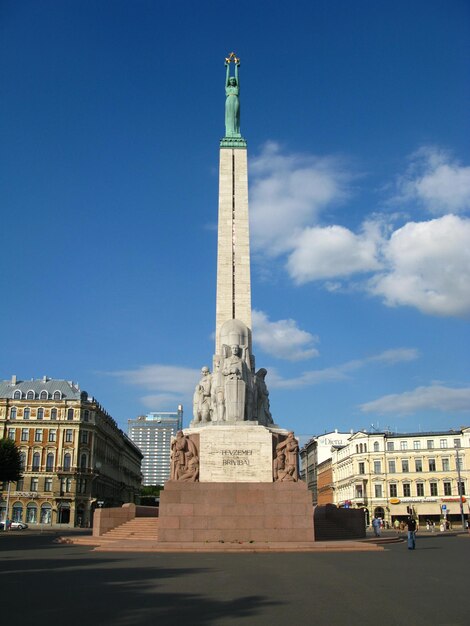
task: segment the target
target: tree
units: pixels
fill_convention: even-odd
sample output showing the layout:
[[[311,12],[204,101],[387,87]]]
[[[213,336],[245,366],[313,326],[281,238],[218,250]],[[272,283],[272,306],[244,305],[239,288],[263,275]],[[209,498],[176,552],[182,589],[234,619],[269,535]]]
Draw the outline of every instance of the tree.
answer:
[[[8,481],[16,482],[21,478],[22,472],[22,464],[20,452],[14,441],[7,439],[0,439],[0,482],[10,482]]]
[[[141,489],[140,504],[143,506],[158,506],[160,491],[163,490],[163,486],[157,485],[150,486],[143,486]]]

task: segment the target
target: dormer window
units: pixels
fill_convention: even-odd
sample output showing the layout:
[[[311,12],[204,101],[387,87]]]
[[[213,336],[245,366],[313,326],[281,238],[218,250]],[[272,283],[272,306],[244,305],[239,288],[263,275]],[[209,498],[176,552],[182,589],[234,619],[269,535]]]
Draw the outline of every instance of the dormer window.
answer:
[[[34,391],[30,390],[27,392],[26,399],[31,400],[35,398],[35,394]]]
[[[47,400],[48,398],[48,392],[46,390],[42,390],[40,394],[40,399],[43,400]]]
[[[21,399],[21,397],[22,395],[20,390],[16,390],[14,393],[13,398],[16,399]]]
[[[53,395],[53,399],[56,400],[60,400],[62,397],[62,395],[60,391],[55,391]]]

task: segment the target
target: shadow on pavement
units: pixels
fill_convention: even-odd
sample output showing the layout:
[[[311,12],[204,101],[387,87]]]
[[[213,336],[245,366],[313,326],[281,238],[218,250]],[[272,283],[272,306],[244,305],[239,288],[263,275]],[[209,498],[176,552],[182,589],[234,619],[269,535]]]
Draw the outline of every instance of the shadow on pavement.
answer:
[[[194,579],[202,576],[214,585],[218,584],[216,562],[213,567],[165,567],[165,557],[153,558],[149,557],[129,559],[129,555],[114,554],[106,557],[92,552],[88,548],[53,545],[51,536],[48,543],[36,537],[35,557],[28,557],[29,549],[34,547],[27,537],[22,537],[21,554],[15,548],[16,538],[10,537],[8,551],[4,551],[0,573],[0,585],[3,591],[2,614],[9,624],[19,612],[29,608],[35,625],[66,622],[70,626],[86,622],[101,625],[125,626],[185,623],[192,626],[216,625],[229,616],[236,623],[258,616],[265,608],[283,604],[261,595],[250,595],[222,599],[191,591],[188,587]],[[169,580],[181,578],[181,590],[173,581],[171,590],[164,590]],[[43,548],[45,556],[36,551]]]

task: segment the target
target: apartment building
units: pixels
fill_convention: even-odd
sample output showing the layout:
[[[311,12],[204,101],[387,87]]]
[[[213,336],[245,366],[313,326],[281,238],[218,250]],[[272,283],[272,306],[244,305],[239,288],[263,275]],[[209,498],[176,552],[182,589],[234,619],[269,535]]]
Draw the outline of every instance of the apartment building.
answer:
[[[341,507],[363,508],[368,523],[374,515],[380,517],[390,524],[396,519],[404,519],[410,511],[423,523],[427,518],[436,522],[444,518],[453,523],[461,523],[461,507],[466,518],[470,514],[466,497],[470,486],[470,427],[458,430],[401,434],[388,432],[358,432],[351,436],[347,444],[333,450],[331,466],[334,503]]]
[[[44,377],[38,380],[18,381],[14,375],[10,381],[0,382],[0,438],[10,438],[19,446],[23,468],[23,477],[16,483],[0,484],[0,521],[8,518],[35,526],[65,525],[90,527],[94,510],[97,506],[110,507],[136,501],[141,489],[141,461],[143,455],[100,404],[74,382]]]

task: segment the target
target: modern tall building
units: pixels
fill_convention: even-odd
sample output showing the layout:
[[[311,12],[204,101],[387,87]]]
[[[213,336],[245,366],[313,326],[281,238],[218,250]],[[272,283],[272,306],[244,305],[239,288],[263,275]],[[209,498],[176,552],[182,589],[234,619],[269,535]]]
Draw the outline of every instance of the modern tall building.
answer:
[[[45,377],[37,380],[19,381],[14,375],[10,381],[0,381],[0,438],[8,438],[15,442],[20,451],[23,468],[22,478],[16,483],[0,484],[0,520],[9,519],[26,522],[30,525],[49,526],[57,524],[71,526],[91,526],[94,508],[119,506],[127,502],[136,502],[141,486],[141,452],[119,428],[114,420],[97,401],[73,382]]]
[[[177,431],[182,429],[183,413],[183,406],[179,404],[177,412],[152,412],[128,421],[128,434],[130,438],[138,447],[144,455],[142,463],[143,481],[143,486],[156,485],[163,485],[170,477],[170,466],[171,438],[176,435]]]

